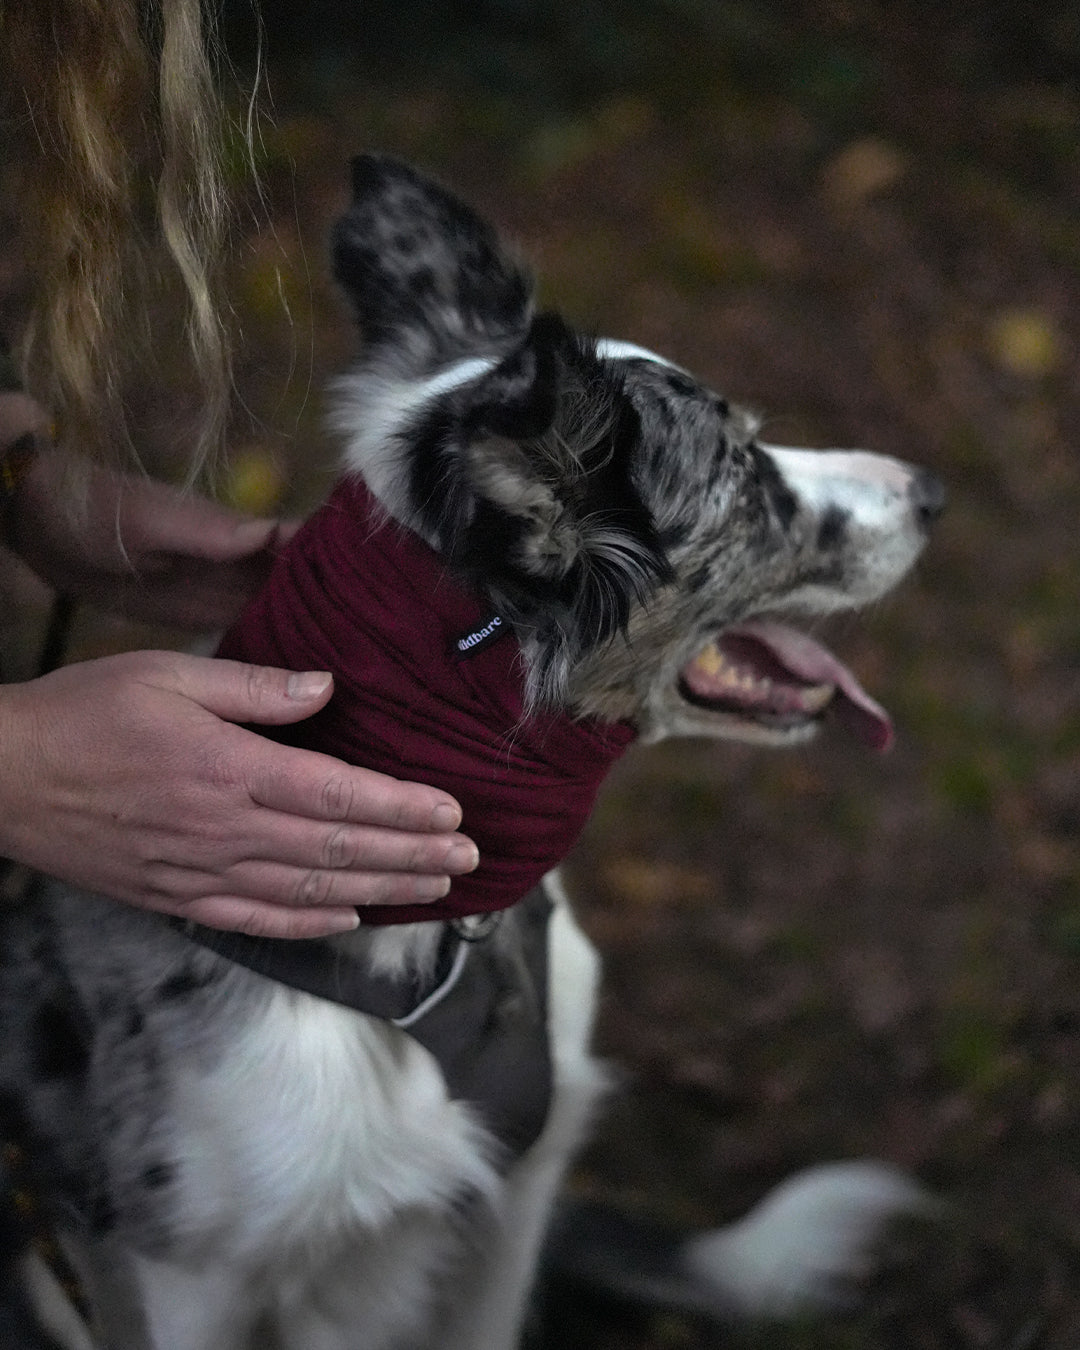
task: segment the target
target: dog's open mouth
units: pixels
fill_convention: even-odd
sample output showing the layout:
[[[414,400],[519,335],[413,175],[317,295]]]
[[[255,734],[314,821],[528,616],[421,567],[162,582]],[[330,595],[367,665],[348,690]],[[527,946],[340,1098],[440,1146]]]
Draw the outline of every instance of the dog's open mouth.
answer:
[[[854,675],[832,653],[808,636],[781,623],[762,620],[727,628],[681,672],[680,691],[688,701],[704,709],[735,715],[779,732],[794,731],[827,715],[834,715],[857,737],[876,750],[886,750],[894,737],[890,717],[863,689]]]

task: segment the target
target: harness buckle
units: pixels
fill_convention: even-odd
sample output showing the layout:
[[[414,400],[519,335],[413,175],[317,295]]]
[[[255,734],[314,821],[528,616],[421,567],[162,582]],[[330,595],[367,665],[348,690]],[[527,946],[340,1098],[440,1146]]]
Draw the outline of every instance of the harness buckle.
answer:
[[[485,941],[500,926],[505,910],[496,910],[485,913],[455,917],[449,921],[452,929],[460,939],[468,943],[477,943]]]

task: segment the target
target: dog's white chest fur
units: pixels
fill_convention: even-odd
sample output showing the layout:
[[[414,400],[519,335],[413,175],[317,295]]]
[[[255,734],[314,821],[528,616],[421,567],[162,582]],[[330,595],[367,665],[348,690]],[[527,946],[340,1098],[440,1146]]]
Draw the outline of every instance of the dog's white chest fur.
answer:
[[[217,1228],[237,1258],[268,1250],[292,1250],[295,1234],[303,1234],[304,1247],[323,1246],[362,1227],[377,1228],[405,1208],[440,1209],[468,1192],[490,1190],[496,1179],[489,1162],[491,1141],[463,1103],[449,1101],[443,1079],[432,1057],[409,1037],[390,1026],[304,994],[281,988],[242,1034],[223,1065],[199,1081],[180,1085],[175,1119],[181,1156],[192,1160],[181,1222],[196,1234]]]

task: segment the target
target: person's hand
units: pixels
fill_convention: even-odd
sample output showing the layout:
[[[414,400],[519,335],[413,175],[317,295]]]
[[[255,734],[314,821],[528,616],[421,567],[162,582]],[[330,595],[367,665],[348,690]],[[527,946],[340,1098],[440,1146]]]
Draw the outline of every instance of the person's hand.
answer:
[[[53,588],[131,618],[194,630],[226,627],[266,577],[277,549],[294,528],[272,520],[255,520],[161,482],[92,466],[88,471],[85,512],[73,517],[65,493],[67,466],[64,454],[51,447],[40,451],[10,506],[7,543]]]
[[[285,724],[307,717],[326,703],[332,689],[329,675],[289,672],[167,652],[138,652],[75,664],[26,683],[0,687],[0,854],[75,884],[139,906],[222,928],[275,937],[315,937],[356,927],[355,905],[419,902],[445,895],[451,875],[471,870],[478,860],[475,846],[456,831],[461,809],[447,793],[344,764],[328,756],[275,743],[234,723]]]

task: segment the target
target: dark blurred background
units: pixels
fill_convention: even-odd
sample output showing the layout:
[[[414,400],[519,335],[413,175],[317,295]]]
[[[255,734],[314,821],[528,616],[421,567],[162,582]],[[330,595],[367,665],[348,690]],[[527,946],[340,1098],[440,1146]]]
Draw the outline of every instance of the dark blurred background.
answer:
[[[251,509],[308,509],[324,491],[334,451],[321,430],[323,380],[347,361],[353,334],[328,279],[325,236],[346,195],[348,155],[366,147],[398,152],[441,176],[512,235],[541,278],[543,298],[583,327],[657,348],[763,415],[770,441],[870,448],[922,462],[947,480],[951,505],[916,576],[870,614],[828,626],[828,637],[897,720],[897,747],[878,759],[829,730],[808,749],[772,754],[693,743],[635,751],[614,776],[573,863],[584,921],[607,961],[600,1046],[626,1069],[625,1082],[571,1183],[579,1194],[680,1223],[718,1223],[741,1212],[774,1181],[809,1161],[871,1154],[909,1167],[952,1204],[943,1226],[893,1240],[865,1310],[819,1325],[719,1333],[673,1317],[588,1305],[560,1309],[562,1344],[624,1350],[694,1347],[1069,1347],[1080,1345],[1080,516],[1080,292],[1080,8],[1076,4],[712,3],[708,0],[262,1],[266,63],[258,153],[267,198],[244,217],[235,277],[246,405],[226,495]],[[225,37],[242,81],[250,78],[258,24],[246,0],[229,0]],[[84,614],[76,653],[146,638]]]

